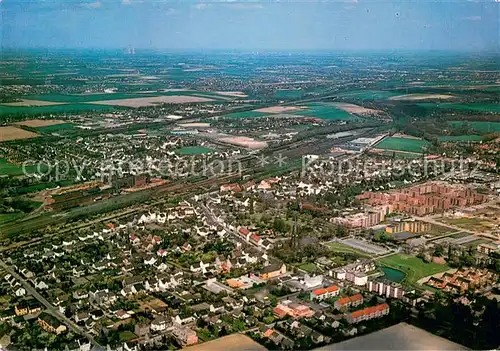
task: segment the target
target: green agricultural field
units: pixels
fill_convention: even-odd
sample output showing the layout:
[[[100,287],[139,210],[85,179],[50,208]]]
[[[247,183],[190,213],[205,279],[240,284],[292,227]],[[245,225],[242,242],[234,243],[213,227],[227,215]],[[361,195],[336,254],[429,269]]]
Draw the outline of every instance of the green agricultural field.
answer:
[[[300,89],[290,89],[286,90],[277,90],[275,93],[275,98],[280,99],[295,99],[302,98],[304,94],[304,91]]]
[[[342,93],[341,92],[338,96],[340,97],[358,99],[361,100],[384,100],[390,98],[390,97],[400,95],[400,94],[388,91],[374,90],[363,90],[361,91],[354,91]]]
[[[464,104],[456,103],[417,103],[416,105],[421,107],[430,108],[454,109],[459,110],[466,110],[482,112],[496,112],[496,113],[500,112],[500,104],[495,104],[489,103],[491,104],[477,103]]]
[[[18,165],[10,163],[6,160],[4,158],[0,158],[0,176],[4,176],[6,175],[11,176],[22,175],[23,173],[23,169],[22,165]],[[35,166],[27,166],[25,170],[29,173],[33,173],[37,171],[37,167]]]
[[[401,254],[394,254],[378,260],[379,265],[402,271],[406,276],[404,282],[410,285],[415,285],[417,281],[425,277],[451,269],[447,264],[442,265],[434,263],[426,263],[418,257]]]
[[[500,132],[500,122],[475,121],[450,121],[449,123],[454,127],[460,127],[465,126],[463,125],[469,126],[476,131],[482,133],[487,133]]]
[[[270,115],[269,113],[265,113],[256,111],[247,111],[243,112],[235,112],[228,114],[227,114],[222,117],[229,118],[251,118],[268,116]]]
[[[382,140],[382,141],[375,145],[375,148],[389,150],[402,151],[406,152],[421,153],[431,144],[427,141],[422,139],[409,139],[403,138],[389,137]]]
[[[439,141],[442,142],[460,142],[464,141],[477,142],[482,140],[482,137],[478,135],[462,135],[460,136],[443,136],[439,137]]]
[[[290,114],[311,117],[323,119],[328,120],[353,120],[358,118],[332,105],[320,103],[306,104],[307,109],[303,109],[290,112]]]
[[[65,180],[60,180],[62,181],[35,184],[23,187],[18,187],[12,190],[16,195],[20,195],[32,193],[47,189],[51,189],[60,186],[62,187],[67,186],[74,184],[74,182],[73,181]]]
[[[53,114],[58,113],[73,113],[87,111],[110,111],[119,109],[113,106],[101,105],[97,105],[81,103],[77,103],[73,104],[67,104],[47,106],[42,106],[32,107],[24,106],[20,107],[0,105],[0,116],[23,114],[32,116],[41,115]]]
[[[58,124],[42,127],[38,127],[35,129],[39,132],[43,133],[47,133],[58,132],[58,131],[72,129],[74,126],[74,124],[70,123],[61,123],[63,124]]]
[[[27,96],[26,99],[33,100],[37,100],[55,102],[59,102],[66,103],[75,104],[98,101],[121,99],[138,98],[152,96],[157,96],[161,94],[157,94],[125,93],[100,93],[98,94],[48,94]]]
[[[19,219],[25,215],[24,213],[20,213],[16,212],[17,213],[0,213],[0,223],[6,223]]]
[[[175,150],[176,153],[180,155],[199,155],[209,153],[214,151],[215,150],[206,147],[200,146],[188,146]]]

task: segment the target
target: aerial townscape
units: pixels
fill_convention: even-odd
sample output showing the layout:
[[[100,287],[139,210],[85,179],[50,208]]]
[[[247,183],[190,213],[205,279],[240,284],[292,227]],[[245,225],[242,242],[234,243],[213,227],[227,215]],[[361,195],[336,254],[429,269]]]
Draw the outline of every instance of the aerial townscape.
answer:
[[[185,349],[195,351],[226,350],[489,350],[500,347],[500,93],[498,1],[417,3],[345,1],[185,1],[2,1],[2,19],[0,65],[0,350],[137,351]]]

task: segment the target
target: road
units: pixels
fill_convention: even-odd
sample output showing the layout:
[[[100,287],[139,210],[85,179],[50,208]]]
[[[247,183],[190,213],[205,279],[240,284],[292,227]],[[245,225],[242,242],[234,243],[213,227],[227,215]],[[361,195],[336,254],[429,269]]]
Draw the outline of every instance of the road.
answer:
[[[48,313],[49,313],[55,317],[61,322],[68,326],[73,332],[86,336],[90,340],[92,344],[100,350],[105,350],[102,346],[96,342],[92,335],[91,335],[85,331],[64,315],[54,306],[36,291],[36,289],[32,286],[24,279],[18,274],[15,271],[11,266],[7,265],[4,261],[0,260],[0,266],[4,269],[16,279],[17,279],[26,290],[29,293],[35,298],[43,305],[44,305]]]
[[[231,230],[227,224],[221,219],[216,216],[211,210],[208,206],[202,204],[201,206],[205,214],[212,223],[216,223],[222,226],[226,231],[232,235],[239,241],[250,245],[254,247],[258,250],[262,252],[266,252],[266,250],[257,244],[253,242],[244,240],[236,231]],[[267,256],[271,257],[269,254]]]

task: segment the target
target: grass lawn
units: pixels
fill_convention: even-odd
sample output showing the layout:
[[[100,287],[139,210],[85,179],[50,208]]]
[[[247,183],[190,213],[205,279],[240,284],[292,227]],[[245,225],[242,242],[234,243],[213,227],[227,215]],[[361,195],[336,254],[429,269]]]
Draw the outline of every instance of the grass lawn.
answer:
[[[121,342],[126,342],[134,339],[137,338],[137,335],[130,331],[122,331],[121,333],[120,331],[119,337]]]
[[[383,258],[377,261],[380,265],[399,270],[406,274],[404,282],[410,285],[415,285],[418,280],[427,276],[446,271],[451,268],[447,265],[442,265],[434,263],[426,263],[418,257],[401,254],[395,254]]]
[[[389,138],[384,138],[381,142],[377,143],[374,147],[378,149],[395,150],[400,151],[420,153],[424,151],[425,148],[430,146],[430,143],[428,141],[419,139],[408,139],[404,138],[388,137]]]
[[[478,245],[487,243],[491,243],[493,241],[486,239],[478,239],[473,241],[463,244],[463,245],[469,248],[476,248]]]
[[[364,252],[338,242],[331,242],[327,244],[332,250],[333,251],[347,253],[351,253],[359,255],[359,256],[370,257],[367,253]]]
[[[309,273],[312,273],[316,271],[316,266],[312,263],[306,263],[301,265],[297,268],[299,268]]]
[[[457,226],[463,228],[481,231],[482,230],[490,230],[494,227],[494,223],[485,219],[478,218],[474,217],[470,218],[465,217],[463,218],[455,218],[442,220],[449,224]]]
[[[453,235],[449,236],[454,239],[457,239],[471,235],[469,233],[461,232],[458,233]]]

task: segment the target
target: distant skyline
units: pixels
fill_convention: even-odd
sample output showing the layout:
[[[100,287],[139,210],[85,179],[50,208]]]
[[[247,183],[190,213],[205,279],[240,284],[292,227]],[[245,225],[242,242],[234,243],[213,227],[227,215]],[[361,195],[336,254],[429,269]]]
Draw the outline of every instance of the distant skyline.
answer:
[[[467,1],[463,0],[376,1],[370,0],[291,0],[240,1],[220,0],[213,1],[175,0],[0,0],[1,21],[0,32],[2,48],[118,48],[190,50],[224,49],[247,50],[381,50],[500,51],[500,0]]]

